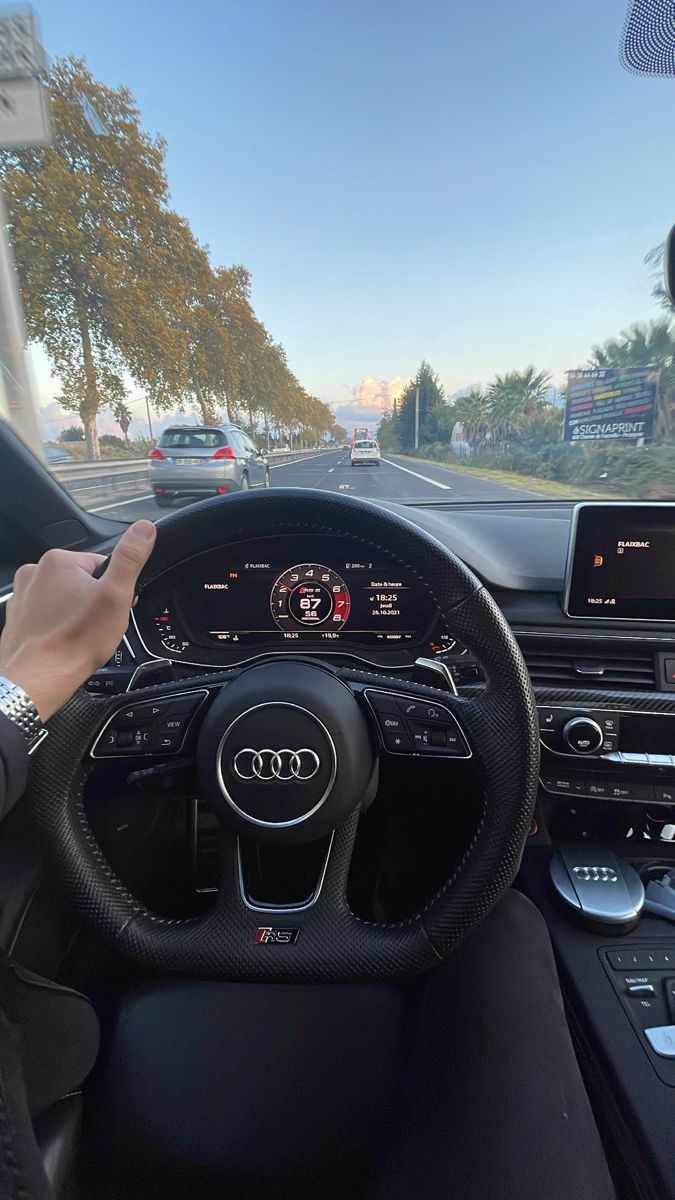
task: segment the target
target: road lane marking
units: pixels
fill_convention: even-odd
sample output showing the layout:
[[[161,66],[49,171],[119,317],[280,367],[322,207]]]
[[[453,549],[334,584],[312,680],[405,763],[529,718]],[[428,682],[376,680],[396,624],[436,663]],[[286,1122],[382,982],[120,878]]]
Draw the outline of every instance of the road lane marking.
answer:
[[[306,456],[291,463],[281,462],[268,462],[269,469],[275,469],[283,467],[296,467],[303,464],[303,463],[312,461],[317,457],[325,456],[327,454],[333,454],[336,452],[332,450],[329,450]]]
[[[88,509],[88,511],[93,513],[107,510],[130,504],[134,504],[145,500],[154,499],[154,493],[149,494],[134,498],[125,500],[121,499],[114,503]]]
[[[403,467],[390,460],[382,459],[382,461],[425,482],[444,490],[454,490],[451,486],[438,481],[405,467]]]

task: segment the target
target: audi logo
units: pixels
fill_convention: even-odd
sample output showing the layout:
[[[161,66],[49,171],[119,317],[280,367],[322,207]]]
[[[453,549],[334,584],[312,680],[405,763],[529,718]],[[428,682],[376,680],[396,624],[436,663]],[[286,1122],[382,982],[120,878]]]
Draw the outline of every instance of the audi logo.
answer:
[[[278,750],[243,748],[235,756],[233,762],[233,771],[240,779],[249,781],[255,779],[262,782],[274,780],[281,781],[306,781],[314,777],[320,768],[320,759],[316,752],[308,748],[302,748],[297,750],[283,749]]]

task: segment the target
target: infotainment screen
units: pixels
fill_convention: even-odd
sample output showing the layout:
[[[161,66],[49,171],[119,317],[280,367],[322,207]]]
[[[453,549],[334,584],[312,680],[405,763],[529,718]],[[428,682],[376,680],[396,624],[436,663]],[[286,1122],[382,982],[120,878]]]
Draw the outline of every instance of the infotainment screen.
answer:
[[[564,610],[571,617],[675,622],[675,504],[599,504],[580,504],[574,512],[568,561]]]

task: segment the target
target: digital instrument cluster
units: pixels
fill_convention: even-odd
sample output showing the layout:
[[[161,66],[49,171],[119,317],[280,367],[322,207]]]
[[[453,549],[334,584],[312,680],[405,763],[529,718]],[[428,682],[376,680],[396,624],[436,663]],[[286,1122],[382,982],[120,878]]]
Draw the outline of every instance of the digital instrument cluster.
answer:
[[[461,657],[466,652],[441,620],[432,599],[413,572],[360,548],[351,540],[338,537],[307,538],[303,536],[236,544],[195,557],[156,580],[144,591],[135,618],[139,633],[150,653],[197,665],[228,665],[262,652],[287,648],[296,651],[341,653],[376,661],[409,662],[420,655]]]

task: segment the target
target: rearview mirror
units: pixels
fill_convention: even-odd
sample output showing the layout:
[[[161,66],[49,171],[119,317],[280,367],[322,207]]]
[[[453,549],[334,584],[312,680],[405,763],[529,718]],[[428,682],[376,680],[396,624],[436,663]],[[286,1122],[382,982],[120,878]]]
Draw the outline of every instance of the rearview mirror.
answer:
[[[675,226],[673,226],[667,238],[664,249],[664,288],[667,296],[671,303],[675,306]]]

